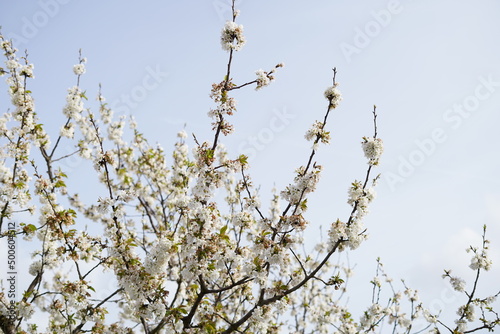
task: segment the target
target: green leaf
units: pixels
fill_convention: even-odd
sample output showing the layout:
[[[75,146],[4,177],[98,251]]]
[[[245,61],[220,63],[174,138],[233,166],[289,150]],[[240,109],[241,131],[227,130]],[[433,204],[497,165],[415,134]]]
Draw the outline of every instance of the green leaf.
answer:
[[[226,234],[227,228],[228,230],[228,225],[226,225],[222,227],[220,231],[220,234],[221,236]]]
[[[66,187],[66,185],[64,181],[60,180],[59,180],[55,183],[54,188]]]
[[[37,230],[36,226],[32,224],[29,224],[25,226],[25,229],[30,231],[31,232],[35,232]]]
[[[216,333],[216,329],[214,325],[211,323],[206,323],[205,325],[204,323],[204,328],[206,332],[212,334],[212,333],[214,334]]]
[[[246,165],[248,162],[248,157],[245,155],[243,154],[238,157],[239,162],[243,165]]]

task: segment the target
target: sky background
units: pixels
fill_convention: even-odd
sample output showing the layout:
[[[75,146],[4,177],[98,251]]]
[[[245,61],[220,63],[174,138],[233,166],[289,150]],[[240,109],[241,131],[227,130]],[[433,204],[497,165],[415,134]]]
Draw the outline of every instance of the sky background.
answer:
[[[316,119],[322,119],[327,105],[322,93],[331,83],[333,66],[338,68],[337,80],[344,99],[329,120],[328,128],[332,134],[332,145],[320,149],[316,160],[325,167],[318,191],[310,199],[307,215],[313,227],[306,239],[312,242],[318,239],[319,225],[327,226],[336,218],[347,219],[351,208],[345,203],[350,182],[364,177],[367,165],[360,147],[361,137],[373,134],[371,110],[377,104],[379,133],[385,144],[385,151],[378,169],[382,176],[377,189],[378,195],[365,222],[371,238],[348,257],[357,267],[352,283],[360,287],[355,291],[370,291],[369,281],[375,272],[376,258],[380,256],[390,277],[405,279],[408,285],[421,291],[422,299],[432,306],[441,305],[447,314],[455,314],[457,299],[441,278],[442,270],[449,269],[471,280],[473,272],[468,269],[469,257],[464,250],[472,243],[479,245],[482,226],[487,223],[494,268],[484,275],[484,290],[493,293],[499,291],[500,231],[500,151],[498,147],[498,130],[500,123],[500,19],[500,2],[491,0],[350,1],[344,0],[289,1],[239,0],[236,6],[242,11],[237,23],[243,24],[247,43],[234,57],[232,74],[235,82],[242,83],[253,80],[257,69],[269,70],[280,62],[285,62],[271,86],[256,92],[252,87],[233,92],[238,104],[238,113],[232,119],[236,132],[224,141],[232,154],[247,153],[251,158],[251,174],[255,184],[260,184],[263,198],[269,198],[272,187],[282,190],[292,179],[294,169],[307,161],[311,143],[304,141],[304,133]],[[220,48],[220,30],[231,14],[228,0],[159,1],[130,1],[23,0],[0,2],[0,23],[4,36],[13,39],[19,50],[28,49],[29,59],[35,66],[35,78],[31,85],[38,113],[52,136],[56,136],[63,121],[61,112],[68,87],[76,83],[71,67],[78,62],[79,48],[88,60],[87,71],[80,83],[93,101],[101,82],[103,95],[119,114],[133,114],[146,137],[168,149],[172,148],[176,132],[184,128],[201,140],[212,140],[207,112],[212,105],[209,94],[212,83],[222,81],[229,55]],[[70,160],[67,169],[85,176],[88,166]],[[7,109],[7,96],[0,94],[2,113]],[[370,299],[361,294],[354,302],[367,305]],[[82,181],[81,192],[93,195]],[[69,141],[63,151],[71,152]]]

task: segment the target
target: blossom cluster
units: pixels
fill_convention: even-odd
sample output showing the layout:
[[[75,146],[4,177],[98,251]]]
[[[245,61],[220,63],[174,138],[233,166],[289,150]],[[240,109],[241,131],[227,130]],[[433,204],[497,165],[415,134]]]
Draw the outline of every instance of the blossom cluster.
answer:
[[[368,212],[368,208],[369,204],[373,201],[376,195],[374,188],[370,187],[370,188],[365,187],[361,181],[356,180],[352,184],[348,192],[348,198],[347,203],[356,208],[356,219],[362,219]]]
[[[278,63],[271,71],[267,72],[261,69],[257,70],[256,73],[257,77],[256,81],[257,85],[255,89],[258,90],[264,87],[269,85],[271,82],[275,80],[275,78],[273,74],[275,73],[277,68],[283,67],[285,65],[282,63]]]
[[[314,165],[311,171],[306,171],[304,166],[296,170],[297,175],[294,180],[295,182],[287,186],[285,190],[281,192],[281,197],[288,202],[293,205],[299,204],[301,200],[304,200],[307,194],[314,191],[319,180],[320,175],[322,168],[320,165]]]
[[[491,269],[492,262],[489,258],[487,254],[487,247],[482,249],[483,250],[479,251],[477,250],[479,249],[472,247],[467,250],[470,251],[474,254],[471,260],[470,267],[473,271],[474,270],[482,269],[487,271]]]
[[[379,164],[379,160],[384,150],[383,143],[382,139],[378,138],[370,137],[363,137],[362,147],[365,156],[368,160],[369,165],[377,165]]]
[[[223,50],[228,51],[238,51],[242,49],[246,42],[246,40],[243,34],[243,26],[239,25],[232,21],[227,21],[223,28],[221,32],[221,43]]]
[[[231,116],[236,110],[236,100],[232,97],[228,97],[228,89],[234,86],[230,79],[217,84],[213,84],[210,96],[214,101],[217,105],[217,107],[212,109],[208,112],[208,116],[213,119],[212,125],[214,130],[219,129],[224,135],[228,135],[234,131],[233,125],[228,122],[225,118],[227,116]]]
[[[325,125],[324,123],[319,121],[315,121],[315,123],[310,127],[312,128],[308,129],[305,135],[305,139],[309,141],[314,141],[315,143],[320,142],[325,144],[329,144],[331,139],[330,132],[325,130]]]
[[[80,76],[78,75],[83,75],[86,71],[85,64],[87,60],[85,59],[87,58],[82,58],[79,64],[77,64],[73,66],[73,70],[74,74]]]
[[[325,90],[324,94],[325,98],[329,101],[329,108],[336,108],[342,99],[342,97],[340,92],[338,88],[337,89],[338,83],[334,85],[329,87]]]

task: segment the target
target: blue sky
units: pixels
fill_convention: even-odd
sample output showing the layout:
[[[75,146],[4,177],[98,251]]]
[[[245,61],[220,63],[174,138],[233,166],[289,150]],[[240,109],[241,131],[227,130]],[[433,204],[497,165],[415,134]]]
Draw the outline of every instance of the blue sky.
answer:
[[[360,146],[361,137],[372,134],[371,106],[377,104],[380,137],[384,139],[385,151],[379,171],[383,174],[377,189],[378,196],[366,221],[371,238],[349,257],[352,264],[356,262],[359,282],[366,285],[375,271],[375,257],[380,256],[393,278],[404,278],[431,303],[447,289],[440,276],[445,267],[470,278],[469,259],[464,250],[472,242],[478,242],[482,224],[488,224],[494,270],[484,277],[493,293],[498,287],[500,248],[500,158],[497,135],[500,122],[500,49],[498,45],[500,3],[492,0],[349,1],[345,0],[289,1],[239,0],[237,4],[242,13],[237,22],[244,25],[247,44],[235,57],[233,70],[235,82],[253,81],[256,69],[270,69],[279,62],[285,63],[271,86],[256,92],[251,88],[233,93],[239,102],[238,112],[233,121],[237,132],[225,142],[231,153],[251,152],[252,174],[265,198],[274,186],[281,190],[293,178],[293,169],[305,163],[310,145],[302,137],[311,123],[322,117],[327,105],[322,92],[331,83],[332,67],[337,67],[340,86],[344,99],[329,122],[333,144],[320,150],[317,161],[325,167],[319,190],[310,200],[308,215],[315,229],[337,218],[347,218],[349,211],[346,201],[347,188],[352,181],[363,177],[366,166]],[[143,132],[166,148],[172,147],[176,132],[184,127],[200,139],[212,139],[207,113],[212,104],[208,96],[212,83],[223,80],[227,58],[219,43],[220,29],[231,13],[227,0],[159,1],[126,1],[25,0],[1,2],[0,21],[3,34],[14,39],[19,49],[28,49],[30,61],[35,64],[35,78],[32,85],[38,113],[54,136],[60,127],[66,89],[76,83],[71,67],[78,62],[78,49],[88,58],[86,74],[81,81],[91,98],[96,97],[99,82],[107,99],[120,113],[134,114]],[[84,167],[76,162],[68,168],[83,172]],[[1,93],[0,104],[6,109],[6,95]],[[455,301],[446,301],[446,308]]]

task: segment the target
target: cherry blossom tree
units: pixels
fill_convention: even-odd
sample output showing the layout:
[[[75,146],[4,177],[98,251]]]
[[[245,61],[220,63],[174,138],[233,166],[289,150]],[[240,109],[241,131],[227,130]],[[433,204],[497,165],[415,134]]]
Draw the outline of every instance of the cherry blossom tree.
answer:
[[[262,205],[257,187],[250,177],[248,159],[245,155],[229,156],[222,143],[234,131],[230,119],[237,110],[232,91],[253,87],[258,91],[273,82],[282,63],[269,70],[257,70],[255,79],[242,83],[233,81],[231,73],[236,54],[245,44],[243,26],[236,22],[238,14],[233,1],[232,16],[222,29],[220,43],[229,56],[223,80],[211,86],[213,105],[209,112],[214,138],[203,142],[193,135],[194,148],[188,149],[188,133],[180,131],[172,153],[150,143],[132,118],[114,117],[100,89],[97,95],[97,112],[92,110],[81,82],[87,60],[81,55],[73,69],[75,84],[68,91],[59,135],[51,138],[37,116],[30,86],[35,70],[27,55],[20,56],[8,37],[0,36],[1,45],[6,61],[0,72],[6,80],[11,106],[0,119],[0,235],[9,245],[22,238],[34,246],[27,284],[11,296],[7,279],[0,293],[0,327],[3,333],[290,333],[415,333],[425,330],[435,333],[468,333],[483,330],[493,331],[500,322],[499,316],[492,306],[499,292],[480,298],[477,291],[480,275],[492,266],[487,254],[488,244],[484,229],[482,246],[469,248],[472,258],[470,267],[477,275],[471,284],[447,270],[443,276],[464,298],[464,304],[458,309],[455,323],[444,323],[438,314],[432,314],[419,300],[417,292],[404,284],[398,289],[378,261],[370,306],[359,316],[351,314],[346,299],[351,268],[333,259],[340,253],[356,250],[367,237],[364,221],[373,200],[378,176],[374,174],[383,152],[383,142],[378,135],[376,106],[366,115],[373,118],[373,133],[362,138],[361,147],[367,162],[366,173],[353,182],[347,193],[347,202],[353,208],[345,218],[328,217],[324,240],[316,245],[313,252],[303,251],[303,234],[310,224],[306,216],[308,196],[315,191],[323,168],[315,159],[317,151],[331,140],[327,125],[342,101],[335,67],[332,74],[332,84],[324,91],[325,107],[323,119],[315,121],[304,136],[311,144],[310,153],[295,171],[295,177],[286,188],[273,194],[270,204]],[[67,173],[62,162],[75,154],[92,163],[101,191],[89,203],[67,182],[79,176]],[[102,278],[117,281],[114,291],[99,291],[93,287]],[[62,140],[72,140],[75,149],[73,154],[60,154]],[[38,313],[47,321],[42,325],[33,320]],[[427,326],[416,328],[416,319],[423,319]]]

